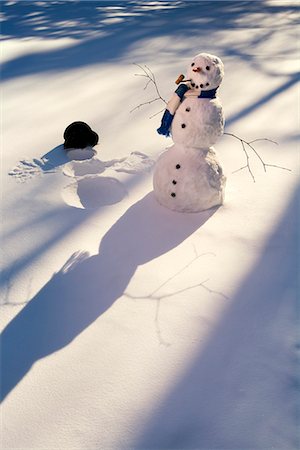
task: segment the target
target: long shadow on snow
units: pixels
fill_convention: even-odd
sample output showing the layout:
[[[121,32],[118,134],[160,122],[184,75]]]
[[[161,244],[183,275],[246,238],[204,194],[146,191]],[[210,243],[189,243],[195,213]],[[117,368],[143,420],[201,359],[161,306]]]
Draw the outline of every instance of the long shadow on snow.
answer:
[[[268,241],[259,260],[239,288],[230,305],[203,349],[196,355],[187,371],[161,402],[145,429],[133,448],[140,449],[252,449],[299,449],[299,443],[294,440],[297,435],[299,385],[297,378],[297,355],[299,348],[297,341],[297,323],[299,316],[297,309],[297,282],[299,285],[299,192],[297,192]]]
[[[3,14],[2,30],[6,39],[36,37],[47,39],[70,37],[77,39],[73,45],[65,48],[46,51],[19,56],[3,65],[1,77],[4,81],[16,77],[48,71],[61,71],[109,61],[121,61],[132,45],[146,39],[173,36],[182,44],[185,40],[185,36],[196,34],[209,46],[208,36],[219,30],[231,30],[252,27],[252,14],[264,14],[269,17],[273,14],[295,12],[299,10],[298,6],[273,4],[265,2],[211,1],[213,2],[201,1],[197,2],[181,1],[176,2],[166,1],[159,4],[154,8],[139,1],[128,2],[122,1],[118,2],[117,9],[111,9],[117,5],[112,1],[99,2],[45,2],[47,7],[39,3],[18,2],[10,6],[3,5]],[[266,35],[269,40],[276,28],[272,32],[267,28]],[[251,42],[247,42],[247,48],[252,46]],[[249,55],[242,55],[249,60]],[[225,55],[229,49],[224,48]],[[256,41],[256,34],[252,40]],[[186,48],[182,51],[186,55]]]
[[[159,206],[150,193],[130,208],[112,227],[102,239],[98,255],[87,258],[81,255],[66,264],[11,322],[5,328],[1,336],[2,358],[2,400],[26,374],[36,361],[64,347],[93,322],[122,295],[138,266],[158,257],[176,247],[210,218],[216,209],[197,214],[177,214]]]
[[[18,233],[27,229],[36,227],[38,229],[45,224],[55,224],[55,228],[51,226],[52,233],[47,232],[47,238],[44,239],[26,254],[14,260],[3,269],[0,278],[0,286],[7,284],[10,279],[21,271],[30,264],[38,257],[42,256],[46,251],[89,219],[95,214],[99,215],[108,205],[99,202],[99,206],[94,203],[90,209],[79,209],[66,205],[49,210],[45,213],[32,219],[29,214],[28,220],[19,225],[14,228],[12,227],[7,233],[2,236],[3,240],[19,238]],[[65,161],[70,161],[64,153],[61,153],[62,145],[59,145],[39,158],[45,158],[45,164],[41,164],[41,169],[45,172],[50,171],[54,168],[64,164]],[[141,172],[133,175],[130,179],[122,182],[125,191],[129,191],[145,177],[145,173]],[[48,184],[41,187],[40,186],[31,192],[28,198],[37,199],[42,195],[44,189],[52,189]],[[22,197],[10,205],[10,210],[17,210],[20,202],[23,204],[23,199]],[[81,192],[83,203],[92,204],[89,200],[90,192],[86,192],[84,197]],[[75,178],[70,182],[74,183]],[[123,200],[120,197],[119,201]]]
[[[300,81],[300,76],[299,72],[295,72],[288,75],[285,79],[280,86],[272,90],[251,104],[245,107],[237,113],[232,115],[226,122],[226,126],[229,126],[241,119],[250,114],[277,96],[283,93],[292,87]]]

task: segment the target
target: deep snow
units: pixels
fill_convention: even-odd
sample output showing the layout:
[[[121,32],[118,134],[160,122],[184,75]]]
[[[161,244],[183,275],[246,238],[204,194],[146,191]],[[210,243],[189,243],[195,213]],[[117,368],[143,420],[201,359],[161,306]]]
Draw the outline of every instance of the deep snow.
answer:
[[[299,311],[296,302],[299,285],[299,86],[299,4],[288,1],[233,2],[147,1],[48,1],[2,2],[2,129],[1,156],[2,218],[1,336],[2,445],[3,449],[182,449],[286,450],[299,448]],[[226,69],[220,92],[226,117],[225,130],[248,139],[269,138],[279,143],[257,142],[254,146],[267,163],[280,165],[293,171],[268,166],[265,174],[261,163],[251,151],[250,162],[256,183],[246,169],[233,173],[246,163],[240,142],[226,135],[215,146],[227,177],[224,206],[197,214],[181,214],[162,208],[152,194],[152,163],[172,141],[156,134],[161,115],[148,118],[165,106],[158,101],[129,113],[134,107],[155,97],[155,92],[138,77],[133,63],[146,64],[154,71],[163,97],[170,98],[178,74],[183,72],[190,58],[203,50],[221,57]],[[90,161],[70,161],[62,151],[63,131],[74,120],[86,121],[100,136],[96,157]]]

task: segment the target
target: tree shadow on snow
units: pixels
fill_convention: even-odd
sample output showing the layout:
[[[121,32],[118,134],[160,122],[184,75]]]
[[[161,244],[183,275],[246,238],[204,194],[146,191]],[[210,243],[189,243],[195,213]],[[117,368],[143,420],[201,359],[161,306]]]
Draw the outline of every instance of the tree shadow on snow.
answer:
[[[144,264],[176,247],[210,218],[217,208],[196,214],[181,214],[170,211],[158,205],[151,192],[131,207],[127,211],[112,227],[103,238],[97,255],[90,257],[84,254],[74,255],[65,265],[4,329],[1,339],[2,355],[2,400],[11,391],[26,374],[36,361],[66,346],[105,311],[123,294],[138,266]]]
[[[295,14],[300,10],[297,5],[263,2],[242,1],[199,1],[195,2],[185,1],[162,1],[154,5],[140,1],[129,2],[122,0],[116,3],[112,1],[52,1],[42,2],[3,2],[2,13],[2,27],[4,39],[30,39],[35,38],[48,39],[73,38],[73,43],[61,48],[39,52],[30,52],[3,63],[2,80],[37,73],[66,70],[107,62],[120,62],[132,46],[151,38],[162,38],[173,36],[180,44],[177,52],[186,55],[187,48],[181,47],[187,35],[201,36],[206,46],[211,47],[210,35],[218,30],[233,30],[253,27],[253,23],[263,14],[267,17],[280,13]],[[274,27],[267,26],[266,30],[261,34],[254,33],[242,50],[239,42],[238,49],[230,49],[224,44],[223,55],[231,54],[242,59],[252,59],[248,51],[250,47],[256,48],[259,43],[270,39],[280,26],[279,22]],[[273,48],[273,57],[276,53],[276,48]]]
[[[265,246],[260,258],[240,286],[230,305],[201,350],[194,358],[186,372],[161,401],[133,448],[138,449],[187,449],[299,449],[297,438],[299,386],[297,370],[297,363],[299,356],[299,347],[297,327],[299,319],[299,309],[297,312],[297,299],[299,276],[299,191],[294,196]]]

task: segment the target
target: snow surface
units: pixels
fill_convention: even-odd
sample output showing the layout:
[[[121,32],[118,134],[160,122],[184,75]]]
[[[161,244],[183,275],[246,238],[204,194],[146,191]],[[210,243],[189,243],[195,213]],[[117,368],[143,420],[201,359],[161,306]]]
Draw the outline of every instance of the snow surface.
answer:
[[[1,306],[2,394],[1,429],[3,449],[156,449],[191,449],[280,450],[299,449],[299,309],[295,303],[299,281],[299,86],[299,3],[291,1],[216,2],[166,1],[49,1],[30,2],[2,1],[2,75],[2,251]],[[157,96],[151,84],[144,90],[146,79],[134,76],[139,70],[133,63],[146,64],[154,72],[163,98],[169,99],[177,78],[193,55],[203,51],[219,55],[225,66],[225,78],[219,91],[226,117],[225,131],[247,139],[268,138],[278,142],[259,141],[253,145],[267,163],[282,166],[292,171],[266,166],[266,173],[256,155],[248,148],[255,184],[247,168],[234,173],[247,162],[240,141],[225,135],[215,145],[227,177],[224,206],[198,214],[180,214],[165,209],[155,201],[152,191],[151,163],[172,141],[156,134],[161,115],[148,119],[165,106],[158,101],[129,113],[136,106]],[[93,161],[71,162],[61,149],[63,129],[77,119],[87,122],[101,137]]]

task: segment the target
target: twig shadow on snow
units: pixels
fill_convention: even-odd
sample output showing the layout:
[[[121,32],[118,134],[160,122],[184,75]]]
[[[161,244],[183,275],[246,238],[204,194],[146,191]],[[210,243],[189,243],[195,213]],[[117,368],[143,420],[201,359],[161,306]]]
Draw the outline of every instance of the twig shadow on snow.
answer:
[[[2,399],[10,392],[26,374],[36,361],[66,346],[105,311],[123,294],[138,266],[146,263],[173,249],[199,228],[216,212],[216,208],[197,214],[178,214],[163,208],[154,200],[152,192],[130,207],[126,212],[111,228],[102,239],[98,254],[91,257],[84,254],[76,254],[65,265],[6,327],[2,334]]]

